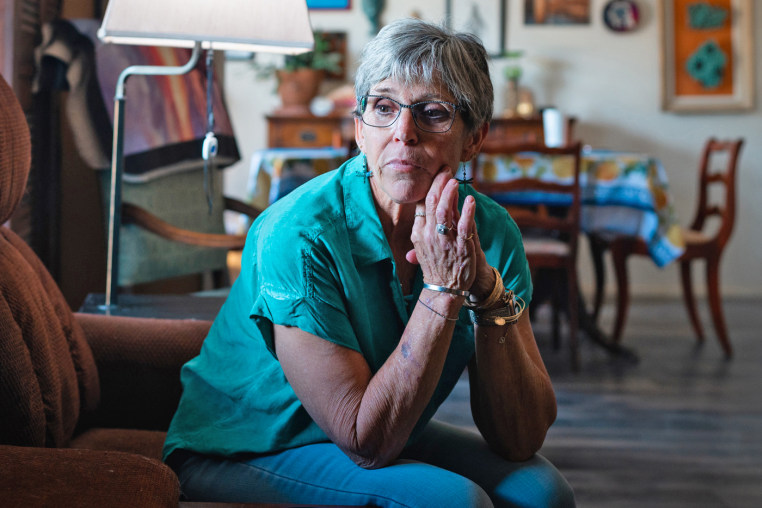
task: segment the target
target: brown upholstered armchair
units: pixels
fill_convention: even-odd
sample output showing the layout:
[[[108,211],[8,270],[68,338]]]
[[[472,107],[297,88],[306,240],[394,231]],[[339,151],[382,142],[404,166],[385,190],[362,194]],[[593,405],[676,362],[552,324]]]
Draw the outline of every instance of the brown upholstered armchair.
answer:
[[[175,474],[159,460],[166,429],[180,396],[179,370],[183,363],[197,354],[210,323],[202,321],[176,321],[73,314],[51,276],[34,253],[19,236],[5,226],[0,226],[0,498],[4,506],[128,506],[132,507],[179,506],[179,485]],[[8,84],[0,76],[0,225],[9,219],[25,191],[31,156],[30,136],[24,115]]]

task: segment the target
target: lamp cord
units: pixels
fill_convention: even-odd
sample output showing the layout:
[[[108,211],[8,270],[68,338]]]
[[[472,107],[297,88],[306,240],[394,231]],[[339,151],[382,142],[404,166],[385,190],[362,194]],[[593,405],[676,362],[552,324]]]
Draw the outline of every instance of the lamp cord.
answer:
[[[206,91],[207,113],[207,132],[203,143],[202,152],[202,156],[204,160],[204,191],[208,206],[208,212],[211,216],[213,209],[213,179],[214,159],[217,153],[218,143],[213,131],[214,127],[213,100],[213,49],[209,48],[206,53]]]

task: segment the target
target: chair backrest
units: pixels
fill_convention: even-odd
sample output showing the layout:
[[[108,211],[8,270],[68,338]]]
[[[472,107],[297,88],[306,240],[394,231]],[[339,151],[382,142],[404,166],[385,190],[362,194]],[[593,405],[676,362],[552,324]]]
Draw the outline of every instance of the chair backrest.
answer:
[[[719,140],[711,138],[705,142],[699,168],[699,183],[697,209],[690,229],[700,231],[705,227],[708,217],[715,216],[719,217],[720,224],[714,238],[721,250],[730,238],[734,226],[736,207],[736,177],[738,161],[744,139],[740,138],[736,140]],[[711,188],[714,184],[724,186],[720,203],[713,204]],[[723,167],[715,167],[719,162]]]
[[[493,198],[507,209],[521,230],[540,230],[553,234],[560,233],[575,251],[580,228],[580,215],[581,197],[579,181],[581,161],[581,143],[553,148],[537,144],[507,144],[501,147],[494,144],[484,148],[477,159],[473,181],[474,188]]]
[[[4,225],[0,227],[0,443],[27,446],[65,446],[72,436],[82,409],[92,409],[97,405],[99,397],[99,380],[92,353],[79,326],[55,282],[31,248],[16,234]],[[30,135],[21,107],[9,86],[0,75],[0,224],[10,217],[24,192],[30,167],[31,155]]]

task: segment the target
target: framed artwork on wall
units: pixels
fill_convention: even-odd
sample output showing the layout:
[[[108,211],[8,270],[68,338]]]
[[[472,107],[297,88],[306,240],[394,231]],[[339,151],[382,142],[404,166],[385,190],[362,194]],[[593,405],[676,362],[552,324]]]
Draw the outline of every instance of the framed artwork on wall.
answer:
[[[590,0],[524,0],[524,21],[526,25],[577,25],[590,23]]]
[[[480,38],[490,56],[501,56],[506,50],[507,26],[507,0],[446,0],[445,14],[448,26],[456,30],[472,33]]]
[[[307,0],[307,7],[310,9],[326,9],[347,10],[351,8],[351,0]]]
[[[660,0],[661,36],[662,110],[677,112],[717,112],[750,110],[754,104],[754,67],[752,26],[753,22],[753,0]]]

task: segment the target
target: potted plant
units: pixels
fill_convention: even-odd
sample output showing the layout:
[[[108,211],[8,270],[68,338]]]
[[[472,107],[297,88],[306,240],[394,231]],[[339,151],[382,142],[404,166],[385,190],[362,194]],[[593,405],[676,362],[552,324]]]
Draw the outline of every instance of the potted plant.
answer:
[[[339,72],[342,55],[337,52],[331,51],[331,45],[321,31],[314,31],[314,50],[306,53],[286,56],[282,67],[278,68],[273,65],[258,68],[259,77],[271,76],[274,72],[278,83],[277,90],[281,98],[282,106],[278,111],[279,114],[303,114],[308,113],[310,103],[317,94],[326,72]]]

